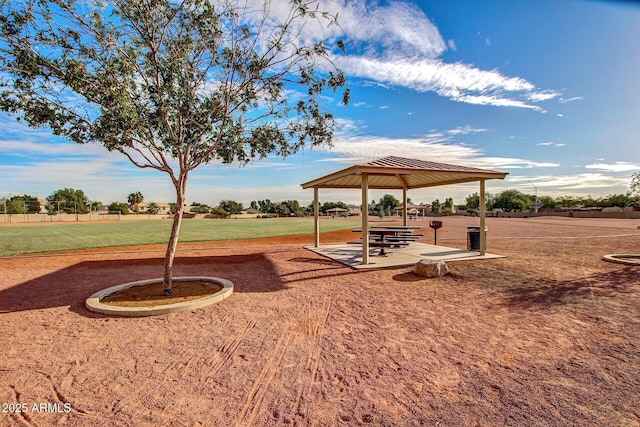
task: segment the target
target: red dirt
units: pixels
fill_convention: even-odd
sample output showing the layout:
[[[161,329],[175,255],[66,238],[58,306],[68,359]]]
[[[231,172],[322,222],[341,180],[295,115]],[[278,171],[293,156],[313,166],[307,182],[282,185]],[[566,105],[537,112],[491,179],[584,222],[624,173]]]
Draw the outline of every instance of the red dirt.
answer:
[[[640,425],[640,267],[602,262],[604,253],[640,253],[640,221],[545,218],[488,219],[490,252],[508,255],[504,259],[449,263],[451,274],[438,279],[422,279],[409,268],[355,271],[301,248],[314,240],[310,236],[181,245],[176,262],[175,275],[221,276],[235,282],[235,294],[219,304],[195,311],[145,318],[118,318],[96,315],[84,309],[84,300],[96,291],[122,282],[161,277],[163,248],[128,248],[62,255],[0,259],[0,345],[3,354],[0,363],[0,425],[136,426],[177,425],[234,425],[241,426],[298,425],[322,426],[345,425]],[[466,225],[477,225],[478,219],[445,217],[438,233],[438,244],[462,248],[466,247]],[[323,243],[354,239],[348,230],[322,236]],[[433,233],[424,221],[424,243],[432,243]]]

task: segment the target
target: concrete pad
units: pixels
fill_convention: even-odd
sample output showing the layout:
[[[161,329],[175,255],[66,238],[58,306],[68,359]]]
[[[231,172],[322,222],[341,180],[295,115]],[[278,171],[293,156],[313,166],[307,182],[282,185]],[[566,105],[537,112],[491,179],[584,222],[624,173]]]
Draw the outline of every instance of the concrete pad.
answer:
[[[380,250],[376,248],[370,248],[369,264],[362,265],[362,249],[361,245],[350,244],[326,245],[319,247],[308,246],[304,248],[342,263],[356,269],[365,269],[391,267],[400,267],[414,265],[422,259],[451,262],[503,258],[505,256],[487,253],[482,256],[476,251],[470,251],[454,248],[418,243],[413,243],[406,247],[386,249],[387,256],[377,256]]]

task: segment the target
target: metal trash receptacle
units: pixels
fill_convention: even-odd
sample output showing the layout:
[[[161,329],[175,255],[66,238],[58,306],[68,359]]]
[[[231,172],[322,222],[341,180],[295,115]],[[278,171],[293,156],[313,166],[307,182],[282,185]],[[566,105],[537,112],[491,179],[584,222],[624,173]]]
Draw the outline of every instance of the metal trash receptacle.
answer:
[[[480,227],[467,227],[467,250],[472,251],[480,251]]]

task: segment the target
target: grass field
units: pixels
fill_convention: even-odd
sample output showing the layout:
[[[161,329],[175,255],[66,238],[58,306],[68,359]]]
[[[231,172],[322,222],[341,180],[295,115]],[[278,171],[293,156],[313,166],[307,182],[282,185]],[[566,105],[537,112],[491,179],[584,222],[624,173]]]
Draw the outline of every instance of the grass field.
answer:
[[[21,254],[72,250],[118,246],[124,246],[167,243],[171,226],[171,220],[141,220],[101,223],[72,223],[37,225],[0,226],[0,256],[9,256]],[[216,241],[313,233],[313,221],[308,218],[270,218],[268,219],[190,219],[183,221],[180,236],[180,242]],[[357,220],[340,219],[321,221],[322,232],[358,227],[361,223]]]

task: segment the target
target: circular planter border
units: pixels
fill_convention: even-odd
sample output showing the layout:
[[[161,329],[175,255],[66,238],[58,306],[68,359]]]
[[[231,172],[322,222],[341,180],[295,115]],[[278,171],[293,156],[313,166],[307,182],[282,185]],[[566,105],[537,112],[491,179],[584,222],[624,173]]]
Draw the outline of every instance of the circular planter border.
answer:
[[[640,254],[609,254],[602,257],[606,261],[617,263],[632,265],[640,265]],[[635,258],[635,260],[625,259],[626,258]]]
[[[162,283],[162,278],[137,281],[114,286],[98,291],[85,300],[85,307],[90,311],[102,314],[132,317],[138,317],[149,316],[193,310],[220,302],[228,297],[232,294],[234,288],[234,284],[228,280],[216,277],[174,277],[172,281],[204,281],[213,283],[224,286],[221,290],[213,294],[200,298],[182,302],[148,307],[123,307],[104,304],[100,301],[107,296],[117,291],[137,286],[141,286],[154,283]]]

